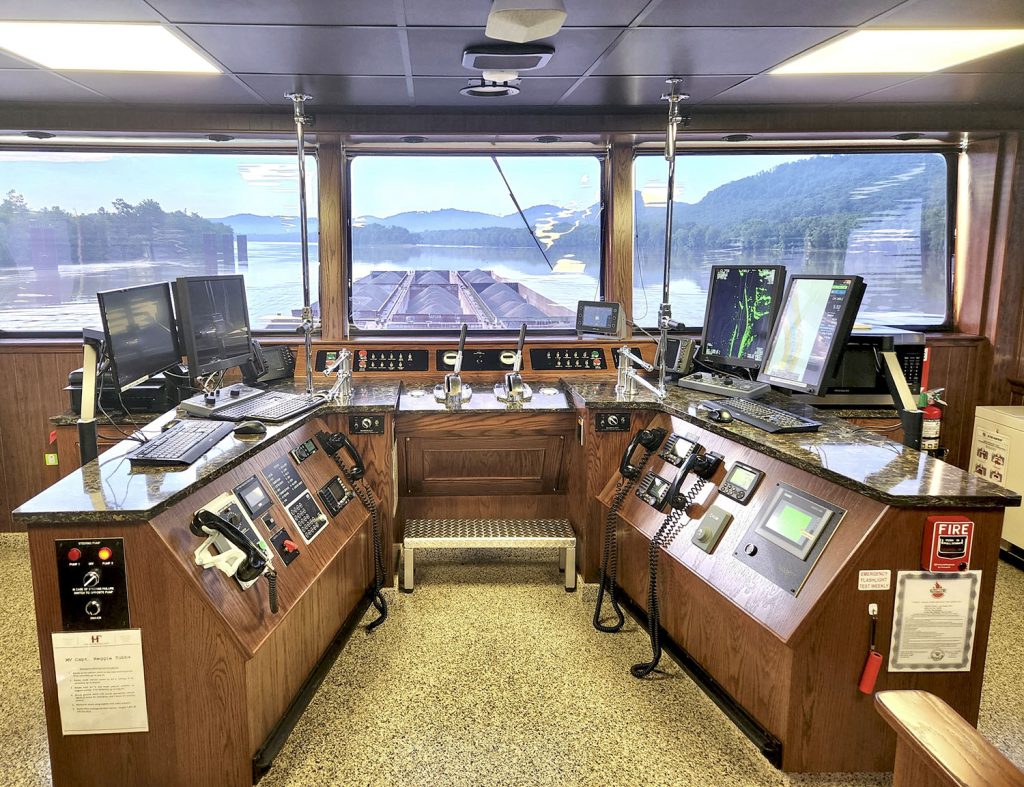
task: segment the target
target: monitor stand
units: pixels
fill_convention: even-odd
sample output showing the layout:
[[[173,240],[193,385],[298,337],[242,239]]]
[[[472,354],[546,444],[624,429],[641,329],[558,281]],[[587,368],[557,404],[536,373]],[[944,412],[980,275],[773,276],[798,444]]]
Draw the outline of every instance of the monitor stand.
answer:
[[[676,384],[680,387],[728,397],[755,399],[764,396],[770,389],[769,385],[724,374],[696,371],[679,378]]]
[[[200,417],[211,417],[219,411],[237,404],[241,402],[265,395],[266,391],[238,383],[216,390],[209,394],[202,393],[182,401],[179,406],[185,413]]]

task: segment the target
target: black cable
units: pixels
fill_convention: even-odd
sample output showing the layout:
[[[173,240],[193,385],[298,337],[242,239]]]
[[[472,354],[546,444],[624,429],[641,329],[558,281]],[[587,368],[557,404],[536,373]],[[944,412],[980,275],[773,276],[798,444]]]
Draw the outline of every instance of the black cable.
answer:
[[[616,599],[617,575],[617,522],[618,512],[637,479],[641,476],[643,469],[653,454],[653,450],[645,449],[637,466],[637,471],[632,478],[623,476],[617,484],[614,498],[605,518],[604,547],[600,572],[599,593],[593,618],[594,629],[607,633],[614,633],[621,629],[625,621],[624,614]],[[615,623],[610,625],[602,624],[600,620],[603,601],[606,590],[616,618]]]
[[[268,591],[270,611],[275,614],[279,611],[277,583],[277,572],[273,569],[268,569],[265,574],[268,582]]]
[[[688,517],[683,521],[687,511],[707,482],[705,478],[699,478],[684,495],[686,502],[682,508],[674,508],[665,518],[649,545],[648,563],[649,575],[648,600],[648,631],[651,643],[652,657],[650,661],[633,665],[629,670],[634,677],[640,679],[646,677],[658,666],[662,653],[660,638],[660,610],[657,586],[657,575],[659,556],[662,549],[670,546],[686,524],[691,521]]]
[[[98,376],[99,380],[96,395],[96,406],[112,427],[125,438],[141,443],[148,443],[148,438],[143,434],[129,434],[121,429],[111,416],[102,406],[102,396],[105,379],[105,375],[103,371],[99,371]],[[125,407],[125,414],[129,416],[129,423],[136,427],[140,425],[130,420],[130,415]],[[122,407],[124,407],[124,403],[119,389],[118,396],[121,401]]]
[[[374,580],[371,600],[379,615],[377,619],[368,624],[367,629],[370,633],[385,621],[388,615],[388,609],[386,601],[381,591],[384,583],[385,567],[382,546],[382,536],[379,509],[372,492],[362,479],[352,483],[354,493],[367,509],[371,516],[371,524],[374,558]]]

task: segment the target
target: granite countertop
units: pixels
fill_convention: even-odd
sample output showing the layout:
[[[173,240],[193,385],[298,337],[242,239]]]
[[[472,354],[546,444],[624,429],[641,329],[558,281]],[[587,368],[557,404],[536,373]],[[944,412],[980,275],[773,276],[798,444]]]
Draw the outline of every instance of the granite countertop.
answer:
[[[241,437],[229,435],[187,468],[132,467],[127,455],[138,444],[129,440],[123,440],[100,455],[97,459],[59,481],[15,510],[12,515],[14,521],[28,525],[79,522],[146,521],[191,493],[197,488],[222,475],[284,437],[309,420],[330,413],[395,411],[401,384],[393,381],[356,382],[352,394],[346,403],[329,403],[282,424],[267,424],[267,434]],[[176,417],[186,417],[175,411],[158,416],[140,431],[149,436],[159,434],[162,426]],[[296,380],[272,385],[274,390],[305,391],[305,385]]]
[[[569,403],[563,387],[556,383],[544,383],[535,380],[531,386],[532,398],[523,402],[510,403],[499,400],[494,391],[494,383],[470,383],[473,392],[470,400],[465,402],[443,403],[434,398],[434,384],[416,384],[403,386],[398,406],[399,413],[440,413],[527,412],[531,413],[552,412],[572,412],[573,409]]]
[[[997,508],[1022,504],[1019,494],[863,428],[856,427],[827,411],[796,405],[782,395],[772,392],[763,399],[765,403],[812,417],[823,424],[818,432],[790,434],[773,434],[738,421],[722,425],[697,414],[695,405],[702,400],[716,398],[710,394],[671,387],[662,402],[643,389],[626,401],[616,398],[614,382],[598,382],[566,379],[565,384],[573,396],[590,408],[638,409],[663,411],[818,476],[887,504],[901,507],[924,506],[931,508]]]

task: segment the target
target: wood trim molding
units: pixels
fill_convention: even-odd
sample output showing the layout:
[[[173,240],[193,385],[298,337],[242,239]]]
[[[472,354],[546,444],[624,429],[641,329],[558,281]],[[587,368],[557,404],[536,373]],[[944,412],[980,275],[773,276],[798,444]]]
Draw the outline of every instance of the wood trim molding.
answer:
[[[322,336],[327,339],[341,339],[344,335],[345,278],[346,274],[343,210],[342,171],[344,165],[341,149],[341,136],[321,134],[318,140],[319,240],[320,271],[319,276],[319,296]]]
[[[627,326],[626,331],[627,337],[632,335],[633,230],[634,224],[633,183],[633,143],[618,141],[611,146],[606,166],[606,193],[608,201],[608,214],[606,218],[604,238],[605,258],[603,288],[606,300],[622,302]]]

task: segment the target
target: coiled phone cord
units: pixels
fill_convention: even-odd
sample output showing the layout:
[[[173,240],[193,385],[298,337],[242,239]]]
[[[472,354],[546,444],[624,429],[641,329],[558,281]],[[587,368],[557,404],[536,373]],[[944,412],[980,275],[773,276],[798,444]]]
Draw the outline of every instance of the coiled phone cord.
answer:
[[[620,630],[624,624],[625,618],[616,598],[617,572],[617,519],[618,513],[626,497],[642,473],[645,466],[653,454],[652,450],[645,449],[636,468],[636,474],[631,478],[625,476],[621,477],[616,487],[614,498],[605,518],[604,543],[599,583],[599,593],[593,618],[594,629],[607,633],[614,633]],[[608,625],[600,622],[603,599],[606,591],[616,618],[615,623]]]
[[[699,478],[684,495],[687,502],[683,508],[674,508],[664,520],[649,545],[648,565],[649,573],[648,602],[648,629],[652,650],[652,659],[648,662],[643,662],[633,665],[630,669],[631,674],[638,679],[646,677],[658,666],[662,653],[660,638],[660,611],[657,584],[657,573],[660,551],[671,544],[679,534],[684,526],[691,521],[688,517],[684,520],[687,510],[707,482],[705,478]]]
[[[277,581],[277,572],[273,569],[268,569],[265,574],[268,584],[268,594],[270,611],[275,614],[279,611],[279,607]]]
[[[371,524],[374,559],[374,580],[371,600],[373,605],[379,614],[377,619],[368,624],[367,631],[371,632],[385,621],[388,615],[388,609],[386,601],[381,591],[384,583],[385,568],[383,554],[379,509],[371,490],[366,485],[364,480],[352,482],[353,491],[371,515]]]

